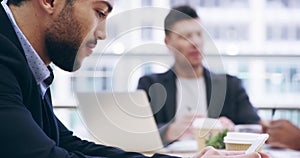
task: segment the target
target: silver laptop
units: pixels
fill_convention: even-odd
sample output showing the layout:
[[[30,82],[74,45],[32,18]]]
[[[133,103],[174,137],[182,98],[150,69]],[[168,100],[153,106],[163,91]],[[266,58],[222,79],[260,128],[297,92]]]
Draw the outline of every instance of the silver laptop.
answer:
[[[79,110],[87,128],[93,137],[99,142],[106,145],[116,146],[128,151],[135,151],[139,152],[154,151],[161,149],[163,147],[157,126],[155,122],[151,108],[145,92],[140,90],[133,92],[89,92],[77,93],[77,97],[79,105]]]

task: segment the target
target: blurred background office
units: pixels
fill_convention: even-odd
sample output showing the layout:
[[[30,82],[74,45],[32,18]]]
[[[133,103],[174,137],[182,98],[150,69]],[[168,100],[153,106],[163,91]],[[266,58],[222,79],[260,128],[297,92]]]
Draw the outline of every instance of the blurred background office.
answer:
[[[55,112],[61,120],[79,136],[89,138],[89,135],[82,122],[77,108],[76,95],[73,91],[135,91],[139,77],[145,74],[155,72],[164,72],[172,65],[173,60],[164,44],[163,19],[171,7],[184,4],[190,5],[196,9],[207,32],[210,40],[215,47],[215,51],[209,51],[205,53],[205,59],[209,64],[211,70],[217,72],[226,72],[242,79],[251,101],[258,111],[262,119],[285,118],[290,120],[299,127],[300,121],[300,72],[300,0],[162,0],[133,0],[127,1],[115,0],[116,7],[108,20],[106,41],[99,42],[93,55],[86,60],[82,68],[74,74],[67,73],[54,67],[55,77],[52,92]],[[272,113],[272,109],[277,109],[273,117]],[[122,18],[123,23],[117,18]]]

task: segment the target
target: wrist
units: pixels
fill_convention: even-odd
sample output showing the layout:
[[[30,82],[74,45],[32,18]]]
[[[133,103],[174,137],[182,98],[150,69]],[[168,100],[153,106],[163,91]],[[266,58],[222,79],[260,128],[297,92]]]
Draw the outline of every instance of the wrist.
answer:
[[[296,150],[300,150],[300,141],[294,141],[295,143],[294,149]],[[293,140],[300,140],[300,129],[298,129],[298,134],[296,139]]]
[[[172,125],[171,123],[166,130],[164,137],[166,141],[171,142],[173,141],[172,130],[171,131]]]

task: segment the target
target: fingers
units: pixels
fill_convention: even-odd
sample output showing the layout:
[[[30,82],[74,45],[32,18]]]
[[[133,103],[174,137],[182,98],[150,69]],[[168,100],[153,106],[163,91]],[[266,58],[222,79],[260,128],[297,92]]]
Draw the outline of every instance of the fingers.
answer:
[[[190,112],[192,113],[188,113],[183,116],[185,120],[193,121],[193,120],[197,118],[201,118],[205,117],[205,115],[200,113],[194,113]]]
[[[203,148],[199,153],[193,156],[193,158],[201,158],[205,156],[203,155],[211,154],[216,155],[214,156],[219,155],[216,151],[217,150],[210,146],[207,147]]]
[[[278,128],[283,125],[283,122],[278,120],[274,121],[271,121],[269,127],[267,128],[271,129],[274,128]]]
[[[241,158],[262,158],[260,154],[256,152],[248,154],[247,154],[240,157]]]
[[[235,124],[229,119],[226,117],[220,117],[219,119],[223,127],[224,128],[230,130],[234,130],[234,128]]]
[[[192,157],[195,158],[213,158],[211,157],[218,158],[216,157],[221,158],[269,158],[268,155],[261,153],[255,152],[248,154],[244,154],[244,151],[223,151],[217,150],[214,148],[210,146],[209,146],[203,149],[197,154]]]
[[[222,158],[269,158],[267,155],[256,152],[252,152],[254,153],[245,154],[235,155],[229,155]]]
[[[208,147],[203,148],[199,154],[195,155],[195,157],[198,156],[200,157],[205,155],[205,156],[209,157],[218,156],[222,156],[224,157],[229,156],[240,155],[244,154],[244,151],[224,151],[218,150],[210,146],[206,146]]]
[[[269,156],[263,153],[259,152],[258,154],[262,157],[260,158],[269,158]]]
[[[259,121],[259,123],[262,127],[262,133],[266,133],[268,129],[269,125],[270,127],[270,122],[272,121],[269,120],[265,120],[267,121]]]
[[[241,155],[245,154],[245,151],[222,151],[222,153],[221,151],[222,155],[230,156],[237,155]]]
[[[290,121],[282,119],[278,119],[280,120],[274,120],[270,122],[270,127],[276,127],[287,126],[291,126],[292,124]]]
[[[253,152],[255,153],[251,153],[247,155],[244,155],[244,157],[239,157],[242,158],[269,158],[269,156],[263,153],[259,152]]]
[[[214,150],[215,149],[211,146],[209,146],[205,147],[205,148],[201,150],[200,154],[204,155],[204,154],[210,150]]]

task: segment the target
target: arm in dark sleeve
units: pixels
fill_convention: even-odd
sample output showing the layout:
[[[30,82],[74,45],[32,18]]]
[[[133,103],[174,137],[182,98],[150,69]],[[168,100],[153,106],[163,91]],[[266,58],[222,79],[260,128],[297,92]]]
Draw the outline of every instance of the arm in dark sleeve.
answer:
[[[29,111],[24,104],[22,91],[16,76],[17,72],[13,73],[10,63],[15,62],[13,58],[8,58],[4,53],[0,55],[0,75],[1,73],[0,82],[0,124],[1,128],[0,133],[0,157],[11,158],[87,158],[80,150],[72,150],[71,146],[66,145],[69,140],[71,145],[75,138],[67,138],[69,137],[64,130],[61,131],[63,146],[67,148],[60,147],[51,139],[47,136],[41,127],[37,124],[33,118],[34,114]],[[111,157],[144,157],[143,155],[131,152],[125,152],[121,150],[110,147],[99,146],[96,148],[97,145],[83,141],[79,147],[78,149],[82,147],[83,151],[90,154],[93,149],[98,150],[97,156],[102,156],[102,153],[112,155]],[[0,51],[10,52],[12,47],[9,49],[4,48],[11,43],[5,43],[0,39],[1,46]],[[65,128],[59,122],[59,129]],[[18,51],[16,48],[11,51]],[[27,78],[21,78],[25,80]],[[77,141],[82,142],[78,139]]]
[[[138,82],[138,86],[137,89],[140,89],[145,91],[147,95],[149,102],[151,102],[151,99],[149,93],[149,89],[152,83],[148,78],[144,76],[145,77],[141,77]]]
[[[241,80],[235,77],[232,80],[232,88],[236,90],[234,91],[235,95],[237,108],[237,119],[233,121],[237,124],[255,124],[259,122],[260,118],[257,113],[257,111],[252,105],[247,94],[245,89],[244,88]]]
[[[26,62],[19,49],[5,37],[0,34],[0,75],[1,73],[0,82],[0,124],[1,128],[0,133],[0,157],[19,158],[19,157],[26,158],[50,158],[54,157],[59,158],[75,158],[84,157],[84,155],[80,153],[72,153],[62,148],[58,147],[54,141],[48,137],[39,125],[38,125],[33,118],[35,115],[29,111],[24,103],[23,96],[27,99],[37,99],[32,96],[26,97],[24,96],[20,85],[20,81],[26,84],[29,80],[26,71]],[[34,105],[35,106],[38,110],[40,105]]]
[[[61,134],[60,143],[61,141],[61,146],[69,150],[70,151],[79,151],[86,155],[93,156],[101,156],[117,158],[122,157],[127,158],[131,157],[136,158],[141,158],[146,157],[138,153],[132,152],[126,152],[120,149],[113,147],[102,145],[96,145],[95,143],[82,140],[77,137],[73,136],[71,131],[69,131],[57,118],[58,122],[59,128]],[[156,153],[151,157],[156,158],[165,158],[174,157],[172,156],[164,155]]]
[[[84,157],[81,153],[71,153],[64,149],[57,146],[53,140],[49,138],[37,124],[34,120],[30,112],[23,103],[22,99],[22,95],[20,87],[13,73],[6,67],[0,64],[0,73],[2,76],[0,79],[0,123],[1,127],[0,134],[0,153],[1,157],[8,157],[13,158],[17,157],[34,158],[52,158],[50,157],[64,158],[68,157],[73,158]]]
[[[0,153],[1,157],[20,158],[18,157],[27,158],[85,158],[85,154],[90,154],[90,156],[119,157],[145,157],[144,155],[133,152],[126,152],[116,148],[99,145],[85,141],[83,141],[76,137],[72,136],[72,132],[68,131],[59,121],[58,123],[61,136],[61,146],[57,146],[53,140],[51,140],[35,122],[31,114],[22,103],[22,96],[20,88],[14,76],[4,67],[0,63],[0,74],[5,75],[5,77],[0,77],[0,123],[1,127],[0,134]],[[156,154],[152,157],[170,157],[165,155]]]
[[[157,98],[164,96],[159,94],[164,91],[160,89],[164,87],[160,87],[159,84],[155,85],[155,81],[150,77],[148,76],[144,76],[139,79],[137,90],[138,89],[140,89],[145,91],[146,93],[152,109],[159,132],[164,146],[166,146],[172,142],[165,140],[165,135],[170,123],[171,122],[167,123],[163,121],[162,111],[160,112],[158,111],[163,109],[162,108],[161,106],[164,105],[165,99],[166,98],[158,99]],[[150,92],[150,91],[152,91],[151,95]],[[160,106],[156,106],[159,105],[161,105]]]
[[[72,152],[80,152],[86,155],[93,156],[115,157],[145,157],[142,155],[137,153],[131,152],[126,152],[120,149],[113,147],[102,145],[98,145],[92,142],[86,141],[87,140],[82,140],[72,134],[74,133],[70,131],[57,119],[58,124],[59,128],[60,138],[60,147]]]

